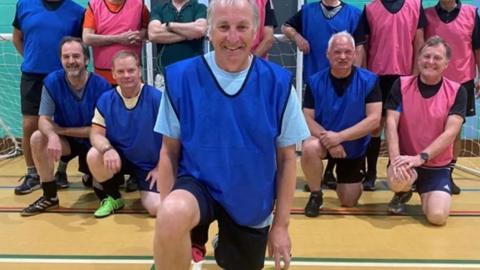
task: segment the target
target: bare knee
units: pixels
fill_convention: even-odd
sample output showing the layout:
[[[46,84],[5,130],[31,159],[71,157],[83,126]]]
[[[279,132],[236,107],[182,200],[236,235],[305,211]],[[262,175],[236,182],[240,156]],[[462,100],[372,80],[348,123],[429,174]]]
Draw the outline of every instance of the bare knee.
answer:
[[[38,130],[37,130],[31,135],[30,139],[30,143],[32,147],[37,147],[46,146],[47,142],[47,138]]]
[[[198,206],[194,205],[192,207],[192,201],[184,200],[179,196],[172,198],[169,196],[164,199],[158,209],[156,216],[156,232],[158,236],[163,239],[172,239],[177,238],[189,233],[192,228],[198,223],[197,216],[200,216],[194,211],[198,211]],[[186,194],[186,191],[182,192]]]
[[[147,212],[149,216],[154,217],[156,217],[159,209],[160,203],[160,197],[158,193],[150,192],[146,192],[142,191],[142,199],[141,197],[142,204],[144,208]]]
[[[327,153],[326,149],[321,145],[318,139],[314,137],[311,137],[305,141],[304,142],[302,146],[302,161],[308,161],[321,159],[325,157]]]
[[[87,154],[87,158],[86,156],[88,166],[90,167],[94,167],[99,165],[99,161],[103,163],[103,158],[101,154],[96,148],[92,147],[91,147]]]
[[[444,213],[446,212],[440,209],[436,209],[438,210],[430,210],[426,213],[426,217],[430,224],[431,223],[432,225],[441,226],[442,226],[446,224],[448,216],[448,213]]]

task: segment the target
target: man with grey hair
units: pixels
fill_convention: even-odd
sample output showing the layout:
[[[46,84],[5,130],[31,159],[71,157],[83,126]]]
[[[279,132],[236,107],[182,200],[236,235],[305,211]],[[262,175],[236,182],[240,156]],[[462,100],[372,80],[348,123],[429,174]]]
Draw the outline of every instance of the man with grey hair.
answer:
[[[320,183],[323,168],[322,159],[329,157],[333,159],[337,165],[336,169],[337,181],[337,194],[342,206],[351,207],[356,205],[362,192],[363,162],[370,138],[369,133],[379,125],[382,106],[380,89],[378,85],[378,79],[376,75],[365,69],[353,66],[355,55],[355,46],[353,38],[348,32],[344,31],[332,36],[328,42],[327,57],[331,66],[311,76],[307,82],[303,111],[312,136],[303,142],[303,153],[301,159],[302,168],[312,193],[305,208],[305,215],[309,217],[315,217],[319,215],[319,210],[323,205],[322,193]]]
[[[251,0],[213,0],[208,9],[209,36],[214,48],[213,52],[173,64],[166,68],[166,83],[165,97],[161,103],[155,131],[163,134],[164,141],[160,153],[158,186],[162,200],[157,216],[154,244],[154,256],[157,269],[189,269],[190,253],[190,232],[194,229],[206,230],[214,220],[218,221],[219,233],[214,252],[219,267],[231,270],[258,270],[263,268],[267,244],[275,262],[275,269],[287,269],[290,263],[291,245],[288,230],[289,218],[295,187],[296,161],[294,144],[310,136],[292,84],[292,75],[281,67],[252,55],[251,49],[258,20],[257,5]],[[272,217],[274,206],[276,214]]]

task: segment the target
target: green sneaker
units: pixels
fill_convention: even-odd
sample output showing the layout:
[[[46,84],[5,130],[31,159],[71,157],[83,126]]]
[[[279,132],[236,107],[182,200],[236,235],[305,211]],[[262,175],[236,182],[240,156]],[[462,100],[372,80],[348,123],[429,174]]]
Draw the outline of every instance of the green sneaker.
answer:
[[[101,218],[106,217],[112,214],[117,210],[123,209],[124,205],[124,201],[122,198],[114,199],[109,196],[107,197],[101,201],[100,206],[95,212],[94,215],[97,218]]]

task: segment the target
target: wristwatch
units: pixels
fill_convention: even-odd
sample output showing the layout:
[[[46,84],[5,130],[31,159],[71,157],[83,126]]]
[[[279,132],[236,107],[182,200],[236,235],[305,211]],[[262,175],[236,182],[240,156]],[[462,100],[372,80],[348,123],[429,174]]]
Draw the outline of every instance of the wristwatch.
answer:
[[[418,155],[420,155],[420,157],[424,162],[424,163],[428,161],[429,159],[429,154],[425,152],[422,152]]]

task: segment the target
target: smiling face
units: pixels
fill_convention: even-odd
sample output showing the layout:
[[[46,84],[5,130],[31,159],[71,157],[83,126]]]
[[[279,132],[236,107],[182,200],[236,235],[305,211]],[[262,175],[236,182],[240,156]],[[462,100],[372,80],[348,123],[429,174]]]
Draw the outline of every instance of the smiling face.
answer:
[[[83,49],[81,44],[75,41],[73,41],[64,43],[61,49],[61,63],[65,71],[69,77],[78,77],[86,71],[86,67],[88,63],[88,59],[83,53]]]
[[[421,78],[424,83],[430,84],[434,84],[440,81],[443,72],[448,66],[449,60],[447,56],[447,52],[445,46],[442,44],[438,44],[433,46],[424,47],[421,51],[417,61],[418,66]]]
[[[129,92],[138,90],[140,86],[141,82],[141,70],[135,57],[131,56],[123,56],[125,57],[116,58],[113,62],[112,71],[112,75],[115,80],[122,90],[123,91],[127,91]]]
[[[238,72],[247,67],[249,62],[249,57],[255,34],[254,17],[254,13],[251,6],[245,1],[239,1],[233,5],[215,4],[212,11],[212,16],[210,28],[210,36],[215,52],[215,59],[220,68],[230,72]]]
[[[327,52],[327,57],[330,63],[331,70],[334,75],[338,74],[347,75],[349,74],[352,68],[353,62],[355,55],[355,48],[352,42],[348,37],[344,36],[338,36],[333,39],[330,47]]]

